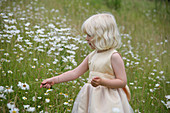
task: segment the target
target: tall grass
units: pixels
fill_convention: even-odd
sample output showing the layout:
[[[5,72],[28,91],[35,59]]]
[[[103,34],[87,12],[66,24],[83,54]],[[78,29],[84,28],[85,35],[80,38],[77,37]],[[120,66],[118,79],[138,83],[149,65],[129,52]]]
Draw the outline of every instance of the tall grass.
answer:
[[[169,7],[163,3],[159,6],[161,9],[156,9],[154,1],[142,0],[131,0],[121,1],[121,8],[118,10],[111,9],[102,2],[98,2],[89,0],[37,0],[33,1],[29,0],[20,0],[14,1],[2,0],[0,3],[0,57],[1,60],[0,65],[0,110],[4,113],[11,111],[7,106],[7,104],[15,104],[15,111],[19,110],[19,112],[28,112],[32,109],[35,112],[46,112],[44,111],[62,113],[71,112],[72,106],[77,94],[83,85],[87,80],[88,76],[88,72],[83,75],[77,80],[55,85],[52,90],[40,89],[39,86],[42,80],[52,76],[56,76],[68,70],[75,68],[91,51],[84,39],[84,34],[82,34],[80,29],[83,22],[85,20],[92,15],[101,12],[110,12],[115,15],[122,38],[123,45],[118,51],[120,52],[125,63],[128,81],[132,96],[130,103],[135,112],[150,113],[168,113],[169,111],[165,104],[169,101],[167,95],[170,95],[169,84],[170,78],[169,63],[169,47],[170,49],[169,38],[170,22]],[[29,90],[22,90],[18,85],[17,87],[19,81],[29,85]],[[30,107],[26,108],[22,105],[29,105]]]

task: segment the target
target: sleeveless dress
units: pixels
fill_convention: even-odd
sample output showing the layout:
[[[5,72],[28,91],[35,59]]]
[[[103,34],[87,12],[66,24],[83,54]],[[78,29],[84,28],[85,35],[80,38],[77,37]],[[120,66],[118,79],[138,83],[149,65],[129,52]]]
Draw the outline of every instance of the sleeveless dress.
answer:
[[[90,82],[91,82],[92,78],[98,76],[104,79],[115,79],[115,76],[112,68],[111,61],[111,57],[113,53],[117,52],[117,51],[113,49],[108,49],[110,50],[104,51],[99,53],[95,50],[89,54],[88,62],[89,68],[89,76],[88,83],[84,84],[84,85],[81,89],[74,103],[73,110],[72,108],[72,113],[133,113],[133,111],[128,101],[130,100],[130,92],[128,86],[127,86],[124,88],[112,89],[114,88],[109,88],[100,85],[96,87],[93,87]]]

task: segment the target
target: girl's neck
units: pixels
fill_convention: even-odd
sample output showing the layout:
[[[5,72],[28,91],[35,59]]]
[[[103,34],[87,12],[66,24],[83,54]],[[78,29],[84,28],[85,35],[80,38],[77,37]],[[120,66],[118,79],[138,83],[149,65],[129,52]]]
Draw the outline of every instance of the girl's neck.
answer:
[[[101,50],[97,50],[96,49],[97,53],[101,53],[112,49],[114,48],[108,48],[110,49]]]

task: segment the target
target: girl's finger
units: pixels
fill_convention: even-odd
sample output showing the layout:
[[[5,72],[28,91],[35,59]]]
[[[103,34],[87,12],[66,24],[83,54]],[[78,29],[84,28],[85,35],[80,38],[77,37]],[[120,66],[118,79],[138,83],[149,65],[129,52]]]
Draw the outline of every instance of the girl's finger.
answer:
[[[91,82],[92,86],[96,87],[97,85],[98,87],[97,83],[92,80]]]
[[[40,87],[41,88],[44,86],[41,84]]]
[[[46,88],[49,89],[51,87],[50,83],[49,85],[48,83]]]
[[[47,84],[43,85],[43,88],[46,88],[47,86]]]

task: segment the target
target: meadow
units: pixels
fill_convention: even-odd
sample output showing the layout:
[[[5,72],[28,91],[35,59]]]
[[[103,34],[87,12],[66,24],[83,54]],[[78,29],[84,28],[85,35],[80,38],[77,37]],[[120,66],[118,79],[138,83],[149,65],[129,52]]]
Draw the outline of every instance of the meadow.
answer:
[[[5,113],[9,112],[14,113],[20,112],[59,113],[67,113],[71,112],[75,98],[83,85],[87,82],[88,72],[86,73],[76,80],[64,83],[54,85],[52,89],[46,89],[40,88],[40,83],[45,79],[53,76],[57,76],[62,73],[74,68],[81,63],[86,56],[92,51],[85,40],[86,35],[81,32],[81,26],[84,20],[95,13],[109,12],[115,15],[122,39],[122,47],[117,51],[121,54],[125,64],[129,87],[131,92],[131,99],[130,103],[135,113],[170,113],[170,48],[170,9],[168,1],[140,0],[121,0],[120,5],[117,9],[110,7],[108,7],[104,0],[24,0],[0,0],[0,112]]]

